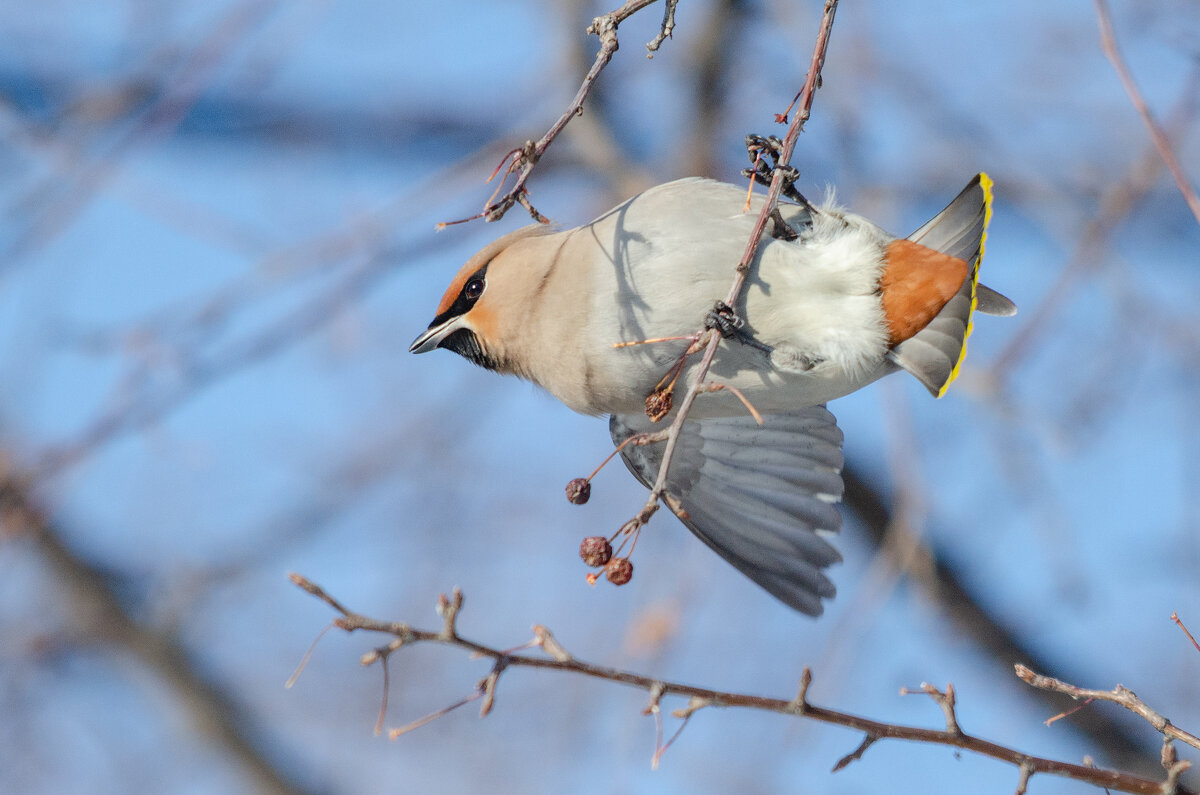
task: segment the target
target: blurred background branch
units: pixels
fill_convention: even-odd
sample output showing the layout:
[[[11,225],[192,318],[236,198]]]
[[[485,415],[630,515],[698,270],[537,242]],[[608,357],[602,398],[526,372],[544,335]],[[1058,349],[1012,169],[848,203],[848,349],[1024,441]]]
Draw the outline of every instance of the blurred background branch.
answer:
[[[292,692],[280,688],[321,615],[298,612],[279,572],[302,569],[375,614],[407,614],[451,578],[479,597],[472,617],[511,637],[534,615],[556,628],[572,653],[674,680],[712,682],[731,692],[784,692],[803,665],[813,665],[821,700],[902,725],[925,719],[893,694],[904,683],[952,680],[973,696],[957,708],[972,730],[1006,745],[1161,777],[1157,749],[1139,721],[1113,705],[1092,704],[1030,740],[1029,727],[1059,711],[1005,673],[1017,661],[1068,682],[1130,682],[1185,727],[1200,724],[1198,661],[1165,616],[1200,614],[1196,397],[1200,392],[1200,338],[1194,330],[1200,232],[1096,39],[1094,8],[985,2],[923,12],[880,2],[843,7],[821,103],[795,159],[808,193],[836,183],[842,202],[901,234],[918,225],[978,169],[996,178],[999,199],[984,269],[1023,308],[1019,331],[979,321],[959,388],[941,402],[890,382],[832,405],[852,442],[839,596],[822,622],[800,620],[727,570],[665,515],[643,533],[638,581],[624,589],[588,590],[574,562],[579,535],[608,526],[644,493],[622,473],[602,476],[584,513],[558,497],[562,481],[608,451],[606,430],[517,385],[439,358],[404,355],[451,271],[502,228],[475,223],[434,233],[435,223],[477,212],[487,174],[516,143],[536,138],[568,107],[597,45],[583,30],[611,4],[523,2],[455,6],[231,0],[205,5],[106,0],[86,7],[52,1],[0,10],[0,252],[0,448],[5,451],[6,522],[0,553],[0,790],[57,792],[86,779],[95,791],[363,790],[391,777],[421,791],[609,789],[631,791],[827,788],[829,760],[846,754],[842,733],[732,713],[692,724],[654,774],[645,763],[640,702],[575,684],[505,677],[506,708],[482,724],[441,720],[397,743],[373,743],[361,720],[379,704],[377,678],[349,679],[343,654],[321,654]],[[646,186],[692,173],[736,180],[746,131],[763,132],[804,74],[819,4],[715,0],[679,5],[671,38],[647,61],[640,47],[663,32],[664,15],[649,10],[621,22],[627,47],[537,167],[537,206],[557,221],[579,223]],[[1159,0],[1106,8],[1126,67],[1185,173],[1200,159],[1195,133],[1200,17],[1194,3]],[[1012,789],[1010,769],[884,742],[846,771],[862,789]],[[472,668],[413,649],[392,672],[392,709],[418,715],[441,708]],[[599,748],[606,755],[603,785],[575,761]]]

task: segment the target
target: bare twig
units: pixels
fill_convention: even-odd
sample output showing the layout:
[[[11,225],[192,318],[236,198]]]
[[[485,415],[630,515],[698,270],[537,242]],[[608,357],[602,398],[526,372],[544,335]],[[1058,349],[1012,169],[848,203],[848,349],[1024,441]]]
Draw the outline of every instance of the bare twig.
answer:
[[[900,695],[906,695],[920,693],[928,695],[937,703],[942,710],[946,721],[946,733],[951,734],[958,734],[962,733],[957,721],[955,706],[955,692],[952,684],[948,684],[945,691],[941,691],[929,683],[923,682],[918,689],[908,688],[901,688]]]
[[[1149,707],[1129,689],[1119,684],[1111,691],[1097,690],[1081,688],[1051,677],[1037,674],[1023,664],[1016,664],[1014,668],[1017,676],[1030,685],[1037,688],[1065,694],[1077,700],[1088,699],[1113,702],[1122,706],[1143,718],[1166,737],[1183,742],[1200,750],[1200,738],[1175,726],[1166,718]]]
[[[1155,147],[1196,219],[1200,224],[1200,199],[1190,184],[1165,131],[1152,114],[1117,46],[1110,13],[1106,0],[1094,0],[1099,26],[1102,49],[1116,71],[1125,91],[1148,129]]]
[[[623,6],[607,14],[594,18],[586,32],[599,38],[600,46],[592,66],[585,76],[574,98],[560,117],[538,141],[528,141],[523,145],[510,151],[492,174],[493,179],[503,167],[504,173],[500,184],[480,213],[465,219],[439,224],[439,228],[480,218],[490,222],[501,219],[515,203],[524,206],[534,220],[540,223],[549,223],[529,201],[525,185],[533,169],[549,147],[571,120],[583,112],[583,107],[595,81],[619,48],[617,29],[624,20],[657,0],[627,0]],[[669,36],[674,25],[674,7],[678,0],[669,1],[660,36],[647,45],[652,53]],[[511,187],[500,196],[508,176],[518,174]]]
[[[1025,660],[1036,669],[1049,670],[1052,666],[1010,623],[984,608],[961,574],[947,560],[948,556],[928,539],[917,539],[919,549],[913,555],[927,562],[928,577],[910,578],[910,582],[919,588],[951,618],[956,633],[971,640],[980,651],[1007,666],[1014,660]],[[1129,769],[1136,768],[1145,775],[1150,766],[1145,764],[1150,747],[1122,723],[1113,721],[1094,711],[1084,713],[1068,725],[1081,735],[1081,740],[1101,749],[1112,765]],[[886,544],[888,529],[896,520],[878,491],[866,483],[853,461],[848,461],[843,473],[846,487],[843,504],[856,515],[862,526],[876,545]],[[1052,710],[1055,706],[1052,694],[1041,690],[1031,690],[1029,694],[1043,700]]]
[[[663,19],[659,33],[646,45],[647,51],[647,58],[652,59],[654,54],[659,48],[664,41],[672,36],[675,25],[675,14],[677,5],[679,0],[666,0]]]
[[[832,768],[831,772],[837,772],[846,767],[853,762],[861,759],[867,749],[877,741],[879,737],[873,734],[867,733],[858,747],[853,751],[839,759]]]
[[[897,739],[952,746],[1010,763],[1022,770],[1022,782],[1039,773],[1064,777],[1123,792],[1153,794],[1165,792],[1190,793],[1177,782],[1182,769],[1169,769],[1165,783],[1118,772],[1028,755],[1011,748],[966,734],[953,719],[953,690],[943,693],[931,687],[922,689],[948,708],[947,731],[886,723],[814,705],[806,697],[812,674],[806,670],[798,696],[791,700],[707,689],[586,662],[564,652],[551,658],[522,655],[491,647],[453,633],[416,629],[405,623],[376,620],[350,611],[304,577],[292,573],[291,580],[341,614],[334,624],[348,632],[360,630],[394,635],[405,645],[428,642],[454,646],[493,660],[492,670],[470,697],[402,728],[409,731],[492,691],[501,673],[509,667],[554,670],[618,683],[643,690],[651,695],[647,712],[654,714],[664,697],[679,696],[690,699],[686,710],[674,713],[685,720],[698,709],[706,706],[753,709],[795,716],[854,729],[876,739],[863,744],[845,759],[847,764],[860,756],[871,743],[884,739]],[[665,749],[660,737],[656,743],[656,757]]]
[[[1171,620],[1175,622],[1189,639],[1198,652],[1200,652],[1200,644],[1184,624],[1175,611],[1171,615]]]

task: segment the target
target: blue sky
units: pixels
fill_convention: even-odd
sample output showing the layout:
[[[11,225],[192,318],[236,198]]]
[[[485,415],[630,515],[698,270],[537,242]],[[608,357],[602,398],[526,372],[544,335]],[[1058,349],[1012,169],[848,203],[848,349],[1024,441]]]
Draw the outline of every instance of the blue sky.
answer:
[[[43,472],[35,491],[71,549],[101,571],[138,621],[178,639],[200,670],[240,703],[268,757],[307,787],[344,793],[386,787],[434,792],[1012,791],[1014,769],[944,748],[882,742],[835,776],[828,769],[861,738],[833,727],[735,711],[699,712],[655,772],[644,694],[569,677],[507,672],[493,714],[481,722],[470,706],[395,742],[372,736],[381,675],[356,663],[374,639],[327,635],[295,689],[281,686],[330,613],[285,580],[297,570],[368,615],[436,626],[435,596],[457,584],[467,593],[462,632],[501,647],[526,641],[532,623],[546,624],[578,657],[716,688],[790,697],[802,666],[813,666],[815,702],[880,719],[937,727],[938,709],[899,687],[953,681],[966,730],[1029,752],[1075,761],[1102,753],[1029,695],[1008,667],[977,648],[914,576],[891,576],[852,517],[840,540],[839,595],[819,622],[791,613],[662,516],[643,534],[630,586],[588,588],[575,552],[581,537],[613,530],[639,507],[645,493],[618,464],[602,473],[584,509],[562,500],[564,483],[591,470],[611,449],[603,422],[573,414],[530,385],[484,372],[447,353],[407,354],[457,266],[489,240],[528,221],[518,208],[496,225],[433,226],[477,211],[492,190],[482,182],[505,150],[542,134],[572,96],[595,48],[581,31],[599,11],[534,2],[434,4],[47,2],[0,9],[0,382],[0,445],[17,467]],[[1200,228],[1149,148],[1149,138],[1099,48],[1092,3],[846,3],[836,23],[824,83],[796,158],[808,194],[835,184],[840,200],[900,235],[921,224],[981,169],[993,174],[998,197],[983,278],[1022,306],[1018,319],[979,319],[962,381],[940,402],[901,375],[830,405],[847,435],[847,460],[889,500],[908,497],[916,533],[958,570],[976,600],[1083,687],[1128,686],[1184,728],[1200,729],[1200,657],[1167,617],[1174,611],[1200,629],[1195,452],[1200,343],[1191,318],[1200,287]],[[0,788],[16,791],[221,792],[253,787],[245,771],[197,730],[179,693],[94,626],[36,543],[16,536],[0,544],[0,765]],[[693,173],[695,152],[705,150],[715,177],[738,181],[746,132],[766,132],[802,81],[820,4],[755,2],[724,27],[727,68],[720,103],[697,108],[692,82],[714,3],[680,3],[675,35],[651,61],[641,55],[661,16],[655,6],[628,21],[594,107],[554,146],[530,183],[536,206],[561,224],[582,224],[641,187]],[[1200,181],[1193,106],[1199,18],[1192,3],[1115,4],[1120,44],[1154,112],[1169,124],[1192,183]],[[389,727],[463,697],[487,668],[454,650],[416,647],[393,659]],[[1083,785],[1038,777],[1031,792],[1084,792]],[[1153,729],[1106,710],[1155,752]],[[107,418],[143,418],[82,444]],[[1027,346],[1013,347],[1045,311]]]

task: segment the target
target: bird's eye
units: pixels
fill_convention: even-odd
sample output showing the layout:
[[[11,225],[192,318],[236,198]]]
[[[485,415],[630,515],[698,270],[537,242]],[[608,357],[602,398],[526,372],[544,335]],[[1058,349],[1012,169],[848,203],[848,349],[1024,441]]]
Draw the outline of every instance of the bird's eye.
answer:
[[[463,295],[469,300],[476,300],[483,294],[486,284],[485,280],[481,278],[476,278],[469,281],[464,288]]]

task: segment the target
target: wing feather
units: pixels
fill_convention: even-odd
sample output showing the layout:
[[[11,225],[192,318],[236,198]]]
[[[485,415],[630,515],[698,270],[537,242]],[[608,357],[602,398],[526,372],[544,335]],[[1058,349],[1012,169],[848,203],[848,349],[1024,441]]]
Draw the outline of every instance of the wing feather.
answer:
[[[678,500],[687,517],[681,520],[699,538],[748,577],[788,605],[812,616],[823,611],[821,600],[835,595],[835,587],[822,570],[842,557],[823,536],[838,532],[842,518],[834,503],[842,498],[842,434],[832,414],[823,406],[813,406],[785,413],[767,415],[761,427],[750,416],[709,418],[684,423],[667,482],[667,491]],[[628,445],[621,454],[629,470],[648,488],[656,478],[662,454],[662,443],[644,446]],[[614,416],[610,419],[610,430],[615,444],[649,428],[644,416]]]

